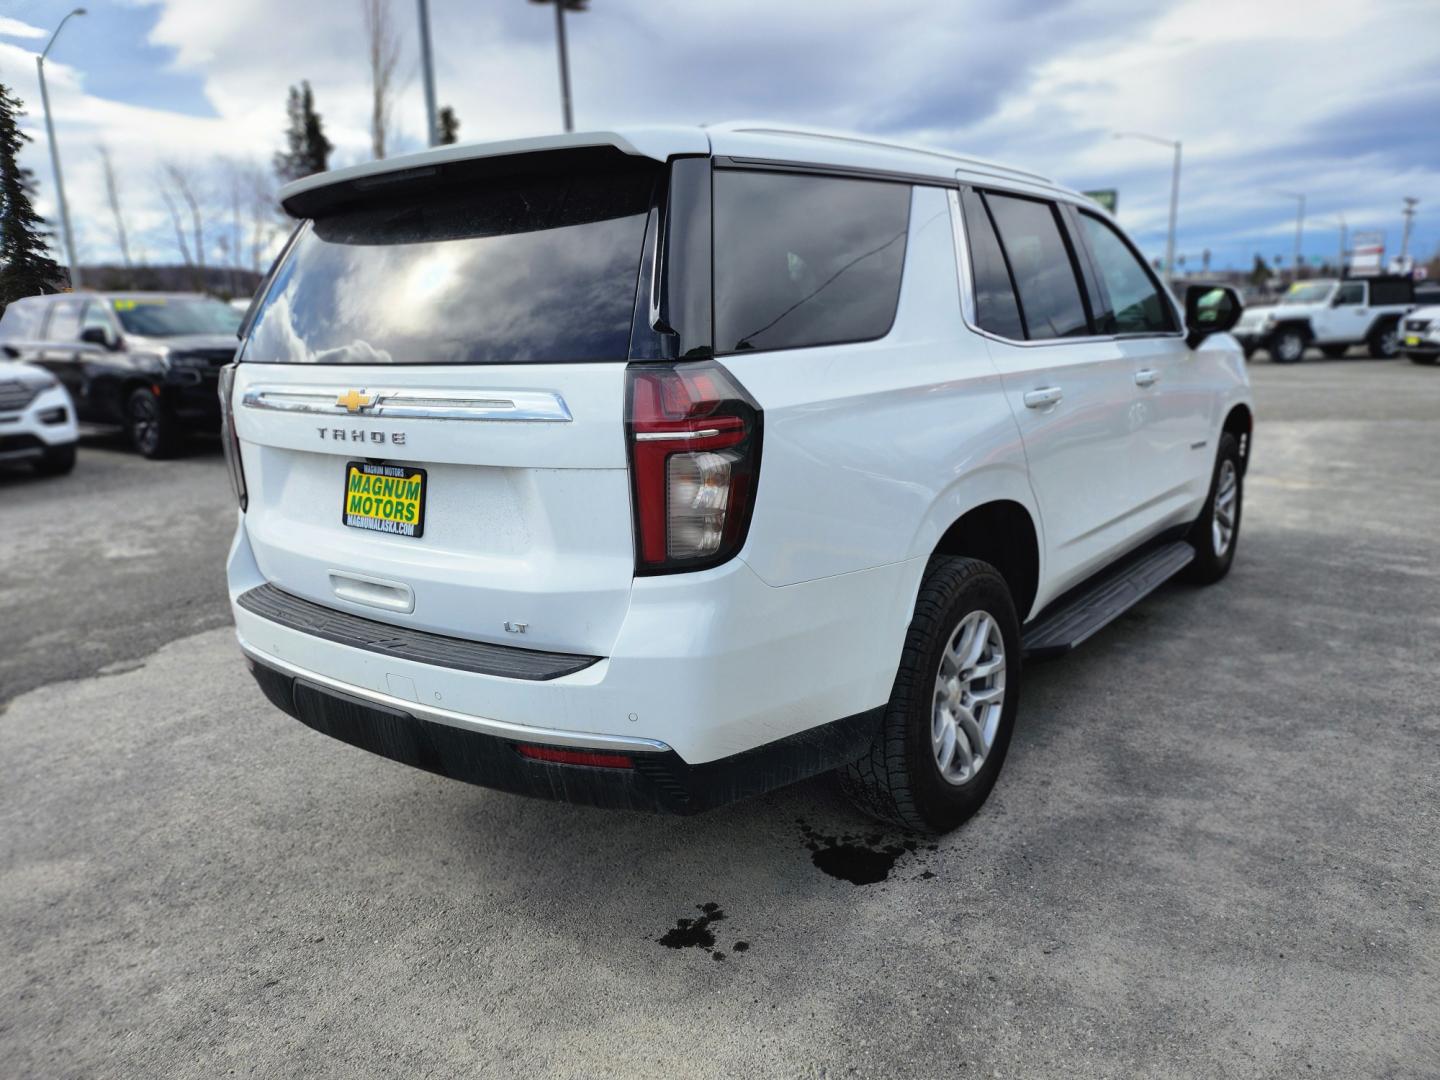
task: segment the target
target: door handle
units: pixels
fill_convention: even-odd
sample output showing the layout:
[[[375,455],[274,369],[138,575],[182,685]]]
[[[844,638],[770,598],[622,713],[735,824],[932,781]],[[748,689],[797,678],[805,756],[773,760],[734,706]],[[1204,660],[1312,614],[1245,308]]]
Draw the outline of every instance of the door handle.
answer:
[[[1057,387],[1047,387],[1024,393],[1023,398],[1024,403],[1027,408],[1041,408],[1058,403],[1063,398],[1063,391]]]
[[[1134,375],[1134,381],[1137,386],[1144,387],[1149,387],[1159,380],[1159,372],[1154,369],[1143,369],[1138,371]]]

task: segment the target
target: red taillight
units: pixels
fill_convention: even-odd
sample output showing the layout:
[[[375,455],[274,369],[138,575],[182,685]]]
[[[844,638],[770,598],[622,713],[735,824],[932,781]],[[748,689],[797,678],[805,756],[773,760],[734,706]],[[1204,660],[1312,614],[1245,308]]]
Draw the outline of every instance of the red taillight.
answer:
[[[759,465],[762,416],[759,407],[728,371],[713,360],[669,365],[635,365],[629,371],[627,423],[637,544],[636,573],[649,574],[699,569],[726,561],[742,547],[753,507]]]
[[[243,469],[238,436],[235,430],[233,411],[233,386],[236,366],[232,363],[220,369],[218,389],[220,403],[222,444],[233,487],[242,513],[248,508],[248,494]]]
[[[598,767],[630,769],[634,767],[633,759],[629,755],[597,751],[575,750],[546,746],[522,744],[516,747],[518,753],[523,757],[534,760],[554,763]]]

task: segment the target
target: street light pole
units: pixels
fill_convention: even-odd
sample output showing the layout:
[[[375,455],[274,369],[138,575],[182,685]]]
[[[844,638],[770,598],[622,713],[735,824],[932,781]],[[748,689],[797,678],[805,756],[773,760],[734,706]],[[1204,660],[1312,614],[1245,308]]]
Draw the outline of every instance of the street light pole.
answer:
[[[1173,140],[1136,132],[1116,132],[1115,138],[1137,138],[1173,148],[1173,166],[1165,263],[1165,275],[1168,282],[1174,273],[1179,191],[1181,171],[1182,145],[1181,140]]]
[[[573,121],[565,17],[565,11],[582,12],[587,10],[588,0],[530,0],[530,2],[542,4],[553,3],[556,9],[556,31],[564,131],[568,133],[573,131]]]
[[[427,113],[427,125],[429,137],[429,146],[433,147],[439,145],[440,139],[437,111],[428,4],[428,0],[418,0],[419,31],[425,100]]]
[[[64,189],[61,165],[49,103],[44,68],[44,61],[64,25],[73,16],[86,14],[86,9],[80,6],[67,13],[53,32],[45,48],[36,58],[40,89],[49,147],[56,184],[57,199],[67,256],[71,289],[81,287],[81,273],[76,256],[73,236]]]

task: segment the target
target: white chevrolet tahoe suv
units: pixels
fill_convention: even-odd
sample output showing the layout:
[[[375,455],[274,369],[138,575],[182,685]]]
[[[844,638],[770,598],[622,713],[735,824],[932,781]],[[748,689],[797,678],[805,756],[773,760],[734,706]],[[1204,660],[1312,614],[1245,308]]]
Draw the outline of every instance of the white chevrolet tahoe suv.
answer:
[[[1246,307],[1233,333],[1241,343],[1247,357],[1264,347],[1274,362],[1293,363],[1300,361],[1307,347],[1318,347],[1326,357],[1338,358],[1354,345],[1365,345],[1372,357],[1390,359],[1398,355],[1400,321],[1415,306],[1413,281],[1406,277],[1388,277],[1343,279],[1321,279],[1294,283],[1276,305]]]
[[[1024,657],[1068,650],[1178,571],[1201,583],[1221,579],[1235,555],[1253,417],[1231,290],[1193,287],[1182,311],[1103,210],[1038,175],[972,159],[829,134],[733,125],[582,134],[442,149],[314,176],[288,186],[281,199],[300,224],[242,327],[243,347],[221,380],[227,450],[241,510],[227,572],[238,638],[272,703],[323,733],[401,762],[508,791],[601,805],[693,812],[833,769],[871,812],[914,830],[952,829],[981,805],[997,778],[1015,722]]]

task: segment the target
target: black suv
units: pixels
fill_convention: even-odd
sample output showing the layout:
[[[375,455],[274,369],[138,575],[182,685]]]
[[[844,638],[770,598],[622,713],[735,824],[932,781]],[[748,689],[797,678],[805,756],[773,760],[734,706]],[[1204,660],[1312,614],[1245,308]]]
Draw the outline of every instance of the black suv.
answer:
[[[147,458],[169,457],[179,450],[186,430],[219,431],[217,385],[219,369],[232,360],[238,343],[235,336],[243,314],[223,302],[197,294],[169,293],[90,293],[86,292],[30,297],[11,302],[0,321],[0,356],[29,362],[49,370],[70,390],[80,422],[123,425],[134,447]]]

